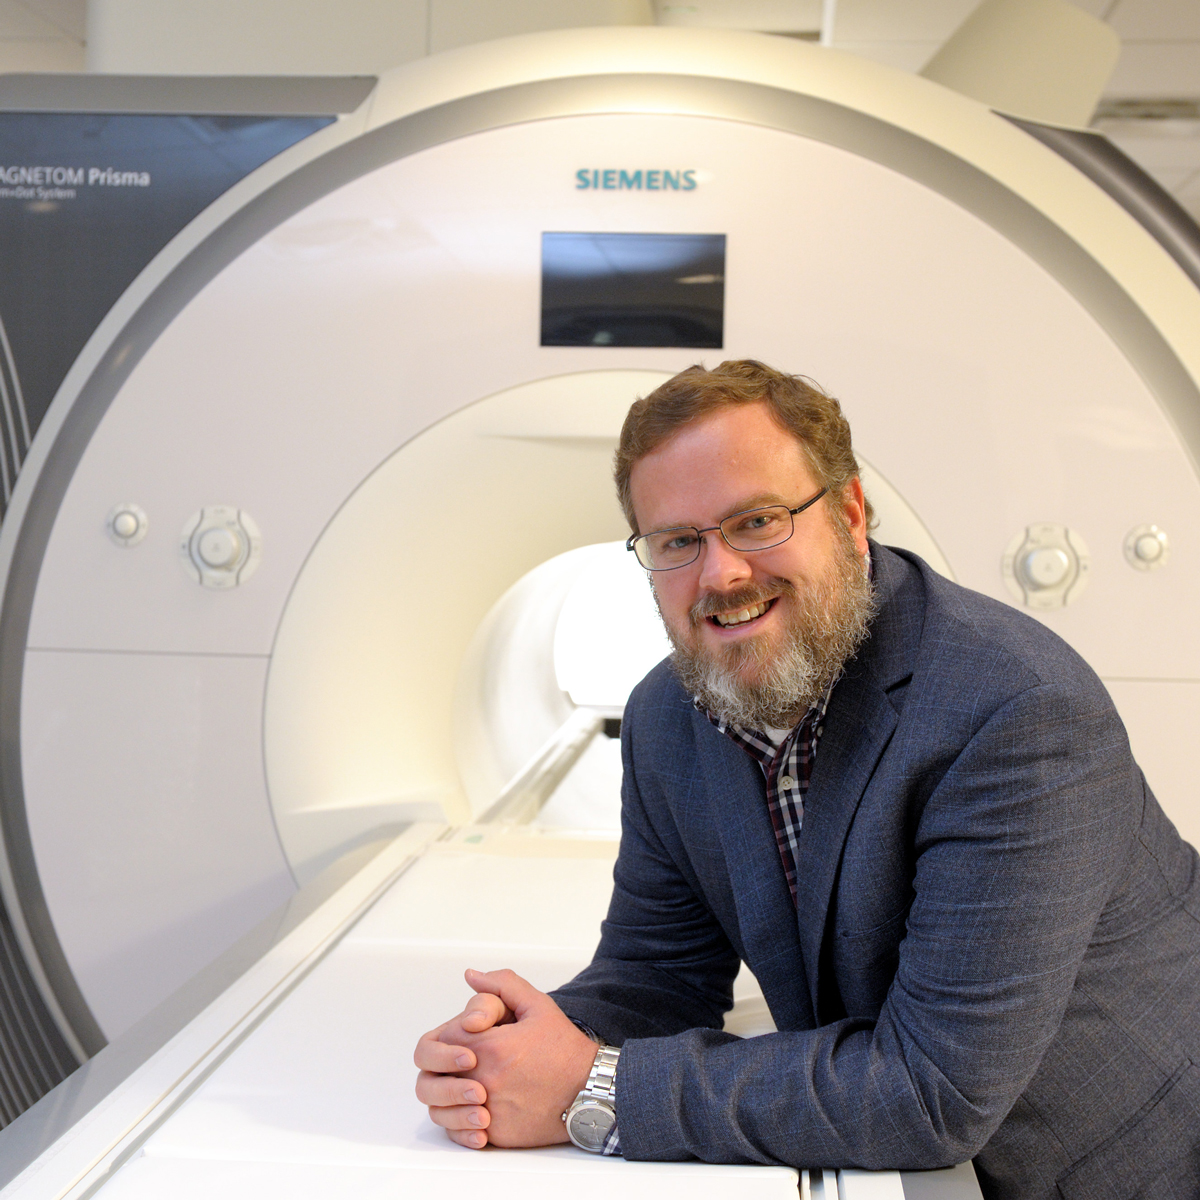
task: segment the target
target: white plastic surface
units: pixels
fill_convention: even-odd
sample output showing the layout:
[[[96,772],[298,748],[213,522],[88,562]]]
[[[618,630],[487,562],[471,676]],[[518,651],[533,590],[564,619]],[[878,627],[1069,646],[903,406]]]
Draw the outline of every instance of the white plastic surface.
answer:
[[[196,1194],[201,1181],[235,1200],[262,1196],[379,1194],[466,1197],[484,1187],[489,1195],[539,1197],[612,1188],[635,1197],[658,1198],[665,1189],[699,1197],[795,1198],[798,1173],[785,1168],[715,1167],[702,1164],[636,1164],[584,1154],[568,1146],[525,1152],[463,1150],[432,1125],[413,1094],[412,1048],[420,1034],[459,1010],[469,993],[460,975],[463,966],[512,966],[544,989],[563,982],[590,958],[606,903],[615,844],[467,829],[454,842],[436,844],[148,1142],[143,1155],[121,1170],[101,1194],[112,1200],[145,1196],[184,1180],[182,1196]]]
[[[57,934],[96,1019],[108,1038],[117,1036],[292,895],[295,885],[279,845],[261,773],[240,768],[260,755],[259,724],[266,669],[265,658],[33,651],[26,657],[23,700],[33,710],[54,713],[53,730],[26,737],[22,747],[26,787],[34,801],[27,808],[40,878]],[[101,550],[116,557],[135,558],[100,539]]]
[[[557,1200],[590,1188],[616,1188],[624,1200],[662,1200],[664,1193],[685,1195],[690,1200],[729,1200],[731,1186],[740,1200],[795,1200],[795,1182],[762,1176],[762,1169],[749,1167],[706,1168],[697,1164],[627,1164],[621,1159],[606,1159],[593,1168],[606,1173],[596,1178],[579,1163],[545,1162],[539,1159],[520,1167],[514,1165],[490,1171],[484,1183],[473,1170],[386,1165],[182,1160],[146,1156],[132,1161],[101,1193],[106,1200],[208,1200],[219,1195],[224,1200],[378,1200],[481,1200]]]
[[[658,615],[646,573],[621,541],[591,548],[588,562],[581,565],[563,601],[553,635],[554,673],[559,686],[576,705],[623,707],[631,690],[655,664],[670,653],[670,645]]]
[[[576,764],[553,792],[548,801],[533,820],[533,825],[540,828],[606,831],[610,837],[617,838],[620,832],[620,794],[622,778],[621,748],[619,740],[601,733],[595,736]]]
[[[854,1169],[837,1171],[837,1200],[904,1200],[904,1189],[898,1173],[865,1171]]]
[[[1200,804],[1179,802],[1179,798],[1194,792],[1196,775],[1193,749],[1200,724],[1200,680],[1178,681],[1158,681],[1143,679],[1107,679],[1105,684],[1127,728],[1133,752],[1151,787],[1184,838],[1200,848]]]

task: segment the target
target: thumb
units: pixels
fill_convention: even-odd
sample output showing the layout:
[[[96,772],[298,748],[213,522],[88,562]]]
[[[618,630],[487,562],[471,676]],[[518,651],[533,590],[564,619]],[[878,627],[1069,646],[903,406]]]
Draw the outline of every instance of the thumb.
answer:
[[[499,997],[506,1007],[513,1012],[518,1020],[527,1014],[544,995],[525,979],[508,969],[486,972],[469,969],[465,973],[466,982],[476,993],[486,993]]]

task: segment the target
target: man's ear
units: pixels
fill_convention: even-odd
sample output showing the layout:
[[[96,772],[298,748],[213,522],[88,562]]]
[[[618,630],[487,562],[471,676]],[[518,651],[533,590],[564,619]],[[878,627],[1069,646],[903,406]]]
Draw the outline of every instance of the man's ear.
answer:
[[[866,504],[860,478],[856,475],[849,482],[843,492],[841,502],[846,523],[860,554],[866,554],[868,550],[867,536]]]

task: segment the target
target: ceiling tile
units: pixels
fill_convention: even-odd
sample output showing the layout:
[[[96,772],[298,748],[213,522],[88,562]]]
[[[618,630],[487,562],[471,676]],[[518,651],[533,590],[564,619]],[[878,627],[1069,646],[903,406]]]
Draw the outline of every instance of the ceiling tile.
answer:
[[[980,0],[906,0],[905,4],[892,0],[838,0],[834,30],[834,43],[875,43],[891,41],[910,42],[932,42],[939,45],[960,25],[977,5]]]
[[[1107,97],[1200,97],[1200,40],[1171,43],[1124,43],[1115,72],[1104,93]]]
[[[1108,19],[1124,41],[1163,41],[1185,39],[1200,40],[1200,4],[1195,0],[1119,0]]]
[[[772,32],[805,32],[820,29],[822,17],[822,0],[656,0],[654,5],[657,22],[662,25],[731,28]]]

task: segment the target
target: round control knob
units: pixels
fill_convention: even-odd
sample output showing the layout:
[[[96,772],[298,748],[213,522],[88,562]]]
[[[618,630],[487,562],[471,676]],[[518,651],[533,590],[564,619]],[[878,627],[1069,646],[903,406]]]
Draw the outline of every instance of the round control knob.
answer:
[[[126,540],[132,537],[137,531],[139,523],[135,515],[131,512],[124,510],[117,514],[113,520],[113,531],[119,537]]]
[[[1071,569],[1071,561],[1062,549],[1055,547],[1040,547],[1027,554],[1022,561],[1022,574],[1029,585],[1036,589],[1043,589],[1057,587],[1066,579]]]
[[[1135,555],[1142,561],[1149,563],[1157,561],[1163,553],[1163,546],[1157,537],[1149,534],[1144,534],[1136,540],[1134,548]]]
[[[1001,563],[1001,569],[1006,585],[1013,596],[1027,607],[1040,611],[1062,608],[1076,600],[1085,586],[1090,572],[1090,561],[1087,547],[1077,532],[1061,524],[1042,522],[1029,525],[1011,539]]]
[[[122,503],[114,507],[108,515],[106,522],[108,532],[112,540],[118,545],[128,548],[137,544],[145,537],[148,527],[148,519],[145,512],[138,505],[131,503]]]
[[[241,541],[235,532],[226,528],[213,528],[203,532],[197,541],[197,553],[206,566],[216,569],[227,569],[236,564],[242,553]]]
[[[230,505],[208,505],[192,516],[181,532],[179,544],[182,565],[189,576],[206,588],[226,590],[238,587],[253,574],[261,559],[262,539],[257,525],[245,511]]]
[[[1150,524],[1136,527],[1127,534],[1124,543],[1124,551],[1127,562],[1139,571],[1152,571],[1163,566],[1169,556],[1169,545],[1166,533],[1159,526]]]

